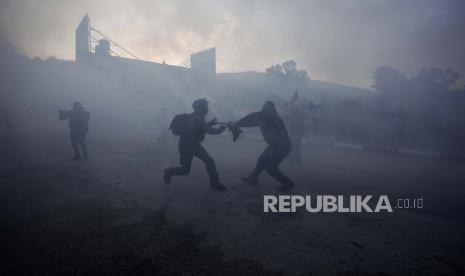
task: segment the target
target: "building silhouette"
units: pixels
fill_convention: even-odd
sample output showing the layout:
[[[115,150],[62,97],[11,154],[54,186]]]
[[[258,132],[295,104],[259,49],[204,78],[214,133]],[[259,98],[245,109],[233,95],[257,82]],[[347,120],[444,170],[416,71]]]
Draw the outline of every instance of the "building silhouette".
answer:
[[[138,72],[146,71],[152,74],[166,74],[173,77],[182,76],[192,78],[213,78],[216,74],[216,49],[212,48],[191,54],[190,59],[184,61],[178,65],[169,65],[164,62],[160,63],[142,60],[128,50],[111,39],[100,31],[91,26],[89,16],[86,14],[82,19],[76,30],[75,36],[76,40],[75,51],[75,59],[78,64],[89,64],[110,69]]]

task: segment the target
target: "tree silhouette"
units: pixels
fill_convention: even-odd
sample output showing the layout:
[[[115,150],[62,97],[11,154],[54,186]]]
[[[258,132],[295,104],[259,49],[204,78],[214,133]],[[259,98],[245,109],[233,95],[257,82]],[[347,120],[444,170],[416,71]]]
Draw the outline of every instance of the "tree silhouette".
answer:
[[[433,67],[434,68],[422,68],[418,74],[411,78],[411,82],[414,84],[417,89],[420,89],[426,92],[445,92],[449,91],[450,87],[453,86],[460,76],[459,73],[450,68],[445,69]]]
[[[303,70],[298,70],[297,68],[297,64],[294,60],[291,60],[284,62],[280,65],[280,64],[273,65],[267,68],[266,69],[266,73],[270,75],[270,76],[277,77],[287,76],[292,77],[301,78],[306,79],[304,78],[309,78],[308,75],[307,71]]]
[[[405,90],[407,83],[407,77],[397,70],[391,67],[385,66],[380,66],[375,70],[373,78],[375,82],[373,86],[378,92],[389,95],[397,92]]]

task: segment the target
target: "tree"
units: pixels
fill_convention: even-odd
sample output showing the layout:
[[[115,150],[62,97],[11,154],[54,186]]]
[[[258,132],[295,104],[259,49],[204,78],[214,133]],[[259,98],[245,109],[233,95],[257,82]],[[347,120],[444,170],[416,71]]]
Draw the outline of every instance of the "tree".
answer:
[[[277,64],[275,65],[273,65],[267,68],[266,69],[266,73],[272,76],[280,76],[284,75],[283,69],[281,65]]]
[[[402,74],[397,70],[391,67],[385,66],[380,66],[375,70],[373,78],[375,82],[373,86],[378,92],[389,95],[397,92],[405,90],[407,84],[407,80],[406,76]]]
[[[309,78],[308,75],[307,71],[303,70],[298,70],[297,67],[297,63],[293,60],[289,60],[285,62],[283,62],[280,66],[279,64],[273,65],[270,67],[266,68],[266,73],[270,75],[271,76],[286,76],[300,78],[304,79]]]
[[[297,71],[297,64],[294,60],[290,60],[283,63],[282,62],[282,67],[286,75],[294,75]]]
[[[441,68],[431,67],[433,68],[422,68],[418,74],[411,78],[411,82],[419,89],[424,91],[437,92],[445,92],[449,91],[450,87],[454,85],[457,80],[459,79],[460,75],[459,73],[450,68],[443,69]]]

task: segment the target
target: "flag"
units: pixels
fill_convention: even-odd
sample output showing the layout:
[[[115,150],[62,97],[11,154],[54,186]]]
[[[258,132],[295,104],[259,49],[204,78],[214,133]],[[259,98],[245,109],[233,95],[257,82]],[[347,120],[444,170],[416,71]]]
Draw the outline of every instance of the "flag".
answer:
[[[290,100],[290,104],[297,104],[299,100],[299,96],[297,90],[298,89],[296,89],[293,94]]]

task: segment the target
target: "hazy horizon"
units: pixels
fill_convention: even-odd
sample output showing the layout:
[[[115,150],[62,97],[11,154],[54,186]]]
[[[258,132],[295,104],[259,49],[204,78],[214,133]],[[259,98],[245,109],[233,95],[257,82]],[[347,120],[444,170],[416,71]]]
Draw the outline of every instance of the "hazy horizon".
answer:
[[[74,60],[74,32],[81,19],[87,12],[91,19],[91,24],[134,53],[141,59],[172,64],[177,64],[188,58],[191,53],[211,47],[217,47],[217,67],[219,72],[263,71],[271,65],[291,59],[297,60],[299,68],[307,70],[312,79],[366,88],[370,88],[373,70],[380,65],[391,66],[409,75],[415,74],[423,67],[451,67],[462,75],[458,84],[465,84],[464,44],[465,3],[458,1],[359,1],[351,0],[334,2],[320,1],[215,1],[211,0],[199,2],[173,1],[125,0],[117,1],[63,1],[53,0],[37,2],[31,0],[17,1],[7,0],[1,2],[0,18],[2,35],[25,56],[46,58],[52,56],[62,59]]]

